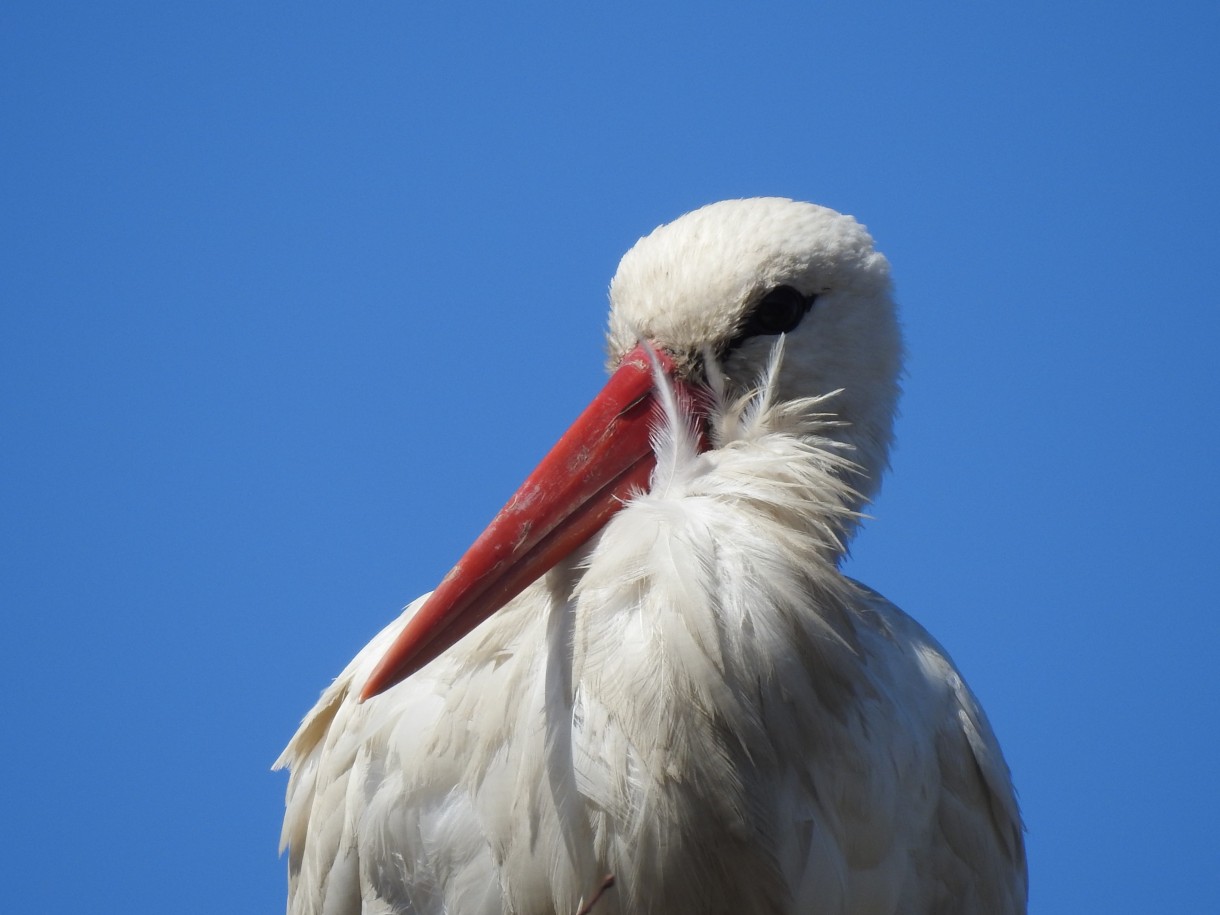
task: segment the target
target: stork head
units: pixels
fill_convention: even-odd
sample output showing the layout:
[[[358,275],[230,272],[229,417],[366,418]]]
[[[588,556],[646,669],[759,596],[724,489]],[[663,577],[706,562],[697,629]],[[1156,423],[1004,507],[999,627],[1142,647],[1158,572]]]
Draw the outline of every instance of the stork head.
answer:
[[[770,364],[772,396],[781,399],[823,397],[818,409],[834,418],[818,432],[846,447],[845,481],[864,501],[874,493],[886,464],[897,397],[902,347],[885,258],[874,251],[869,235],[854,219],[820,207],[776,197],[714,203],[653,231],[626,253],[612,282],[608,344],[611,380],[411,619],[366,684],[361,696],[373,696],[419,669],[500,608],[568,554],[588,541],[635,491],[646,490],[653,465],[654,383],[659,379],[689,403],[709,403],[749,391]],[[775,365],[770,356],[781,335],[785,342],[784,359]]]
[[[707,379],[710,358],[730,387],[740,394],[756,384],[781,333],[786,343],[778,377],[779,398],[830,395],[821,407],[838,421],[822,431],[849,446],[847,455],[856,468],[848,482],[864,501],[875,493],[887,462],[898,395],[902,358],[901,337],[885,258],[875,250],[868,232],[855,219],[815,205],[781,198],[756,198],[713,203],[660,227],[642,239],[624,256],[610,287],[609,364],[614,369],[642,339],[669,353],[680,376],[696,384]]]

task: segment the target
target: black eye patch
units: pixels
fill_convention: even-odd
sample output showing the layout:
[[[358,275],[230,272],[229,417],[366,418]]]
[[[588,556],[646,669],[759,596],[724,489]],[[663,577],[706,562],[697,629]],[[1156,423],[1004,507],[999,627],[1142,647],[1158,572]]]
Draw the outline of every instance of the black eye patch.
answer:
[[[792,286],[782,285],[769,290],[752,309],[745,323],[728,345],[727,350],[731,351],[754,336],[771,336],[790,332],[796,328],[812,307],[817,295],[813,294],[806,296]]]

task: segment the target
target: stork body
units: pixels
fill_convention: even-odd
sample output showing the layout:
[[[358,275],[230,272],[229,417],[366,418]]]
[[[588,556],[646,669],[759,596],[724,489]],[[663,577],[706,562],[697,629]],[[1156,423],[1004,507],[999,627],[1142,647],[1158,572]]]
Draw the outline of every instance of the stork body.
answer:
[[[399,648],[432,610],[421,597],[360,652],[309,713],[279,762],[291,768],[283,841],[289,847],[290,913],[574,914],[610,873],[617,884],[597,902],[594,915],[802,913],[1013,913],[1025,911],[1025,865],[1021,825],[1006,765],[984,715],[944,651],[910,617],[838,571],[845,544],[885,465],[900,367],[900,345],[885,263],[855,221],[811,205],[767,198],[711,205],[651,234],[626,255],[611,290],[610,364],[621,376],[639,338],[667,356],[651,366],[660,402],[648,451],[647,491],[614,490],[622,506],[512,599],[475,601],[478,620],[503,603],[499,612],[451,647],[431,644],[432,660],[403,680]]]

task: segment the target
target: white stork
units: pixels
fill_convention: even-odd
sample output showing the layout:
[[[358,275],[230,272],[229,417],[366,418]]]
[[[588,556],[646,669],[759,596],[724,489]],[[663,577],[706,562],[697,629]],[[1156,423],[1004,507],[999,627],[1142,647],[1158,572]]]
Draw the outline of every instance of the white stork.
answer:
[[[1024,913],[1027,881],[1021,822],[1008,770],[986,717],[946,653],[915,621],[838,569],[848,541],[887,464],[903,352],[886,262],[857,221],[820,207],[779,198],[714,203],[653,231],[626,254],[610,287],[609,383],[432,595],[417,600],[364,648],[322,695],[277,763],[291,769],[282,842],[289,850],[289,913],[695,914]]]

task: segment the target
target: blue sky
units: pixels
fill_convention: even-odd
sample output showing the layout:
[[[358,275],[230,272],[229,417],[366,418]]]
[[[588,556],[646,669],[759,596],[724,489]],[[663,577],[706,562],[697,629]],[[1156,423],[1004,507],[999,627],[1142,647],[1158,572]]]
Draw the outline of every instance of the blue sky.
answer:
[[[18,3],[0,13],[0,482],[0,678],[5,728],[0,838],[6,911],[263,912],[282,908],[285,878],[276,851],[284,778],[267,769],[320,689],[399,607],[434,583],[599,386],[606,286],[621,253],[654,226],[713,199],[768,193],[813,200],[860,217],[892,261],[911,353],[894,467],[849,569],[912,613],[948,647],[984,702],[1014,771],[1028,825],[1033,913],[1218,911],[1218,554],[1216,253],[1220,244],[1220,8],[1215,3],[572,5]]]

